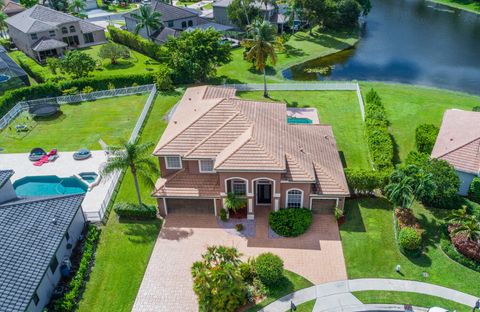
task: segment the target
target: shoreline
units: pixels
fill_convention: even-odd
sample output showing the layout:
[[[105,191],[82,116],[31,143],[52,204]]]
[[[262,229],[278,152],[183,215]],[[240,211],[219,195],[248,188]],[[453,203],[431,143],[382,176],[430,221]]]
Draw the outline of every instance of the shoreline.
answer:
[[[478,15],[480,15],[480,4],[478,10],[472,9],[465,5],[461,4],[457,4],[448,0],[426,0],[426,1],[431,3],[438,4],[451,8],[457,9],[463,11]]]

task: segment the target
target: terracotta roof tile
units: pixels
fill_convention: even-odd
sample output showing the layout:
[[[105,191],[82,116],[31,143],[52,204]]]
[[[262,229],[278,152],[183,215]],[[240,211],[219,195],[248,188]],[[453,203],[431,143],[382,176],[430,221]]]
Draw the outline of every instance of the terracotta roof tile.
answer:
[[[218,197],[220,192],[220,187],[218,177],[216,174],[193,174],[181,169],[180,171],[172,175],[163,178],[159,178],[156,184],[154,193],[152,195],[156,197],[168,196],[171,197]]]

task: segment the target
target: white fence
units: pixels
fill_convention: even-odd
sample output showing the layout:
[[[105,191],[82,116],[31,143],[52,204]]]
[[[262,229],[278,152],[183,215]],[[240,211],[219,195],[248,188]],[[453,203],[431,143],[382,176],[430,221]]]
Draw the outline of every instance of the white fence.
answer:
[[[85,216],[88,220],[97,221],[103,221],[103,219],[114,194],[120,179],[122,175],[122,171],[116,171],[110,178],[111,182],[104,199],[101,204],[100,209],[96,212],[84,212]],[[129,142],[132,143],[136,141],[145,121],[147,115],[153,103],[157,90],[155,85],[148,85],[150,89],[150,94],[139,117],[133,130],[130,137]]]
[[[27,101],[22,101],[18,103],[6,114],[0,119],[0,131],[7,127],[16,117],[24,111],[26,111],[33,105],[45,103],[66,104],[105,98],[130,95],[139,93],[150,92],[156,87],[150,84],[151,85],[146,85],[107,90],[97,91],[89,93],[46,98]]]

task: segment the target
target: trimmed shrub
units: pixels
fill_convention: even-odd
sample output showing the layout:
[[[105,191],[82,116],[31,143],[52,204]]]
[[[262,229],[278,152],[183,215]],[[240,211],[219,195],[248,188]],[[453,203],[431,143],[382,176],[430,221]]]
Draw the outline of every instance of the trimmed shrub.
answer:
[[[239,232],[243,231],[244,229],[244,225],[240,223],[235,225],[235,229]]]
[[[155,73],[154,80],[158,89],[164,91],[168,91],[173,89],[173,83],[171,77],[171,69],[167,66],[162,64],[161,66],[160,64],[158,71]]]
[[[131,219],[152,219],[156,218],[157,210],[155,206],[147,205],[143,204],[141,207],[137,204],[121,202],[114,205],[114,210],[120,218]]]
[[[276,212],[271,212],[269,216],[269,224],[273,231],[279,235],[286,237],[295,237],[300,235],[307,231],[310,226],[312,222],[312,214],[311,210],[303,208],[287,208],[285,209],[281,209]]]
[[[422,166],[426,164],[430,158],[430,155],[428,154],[416,151],[410,151],[405,160],[405,165],[416,165],[421,167]]]
[[[414,251],[420,249],[421,245],[421,240],[422,242],[421,236],[418,232],[418,231],[411,227],[405,227],[401,229],[400,229],[398,237],[400,246],[404,249],[410,251]]]
[[[388,182],[389,175],[388,172],[371,170],[359,169],[346,169],[345,172],[348,184],[351,190],[354,194],[361,195],[365,195],[372,194],[375,189],[383,189]]]
[[[227,210],[225,209],[221,209],[220,212],[220,219],[224,222],[228,221]]]
[[[147,40],[140,36],[124,30],[118,29],[112,26],[107,27],[109,33],[112,40],[117,43],[122,44],[138,52],[146,55],[153,59],[159,61],[166,56],[165,49],[151,41]]]
[[[278,256],[269,252],[267,253],[263,253],[256,257],[254,264],[256,273],[261,282],[267,285],[275,285],[283,276],[283,260]]]
[[[415,131],[415,142],[417,150],[422,153],[431,154],[439,131],[438,127],[432,124],[422,124],[417,127]]]
[[[478,177],[474,177],[469,187],[469,191],[468,195],[471,200],[477,203],[480,203],[480,178]]]

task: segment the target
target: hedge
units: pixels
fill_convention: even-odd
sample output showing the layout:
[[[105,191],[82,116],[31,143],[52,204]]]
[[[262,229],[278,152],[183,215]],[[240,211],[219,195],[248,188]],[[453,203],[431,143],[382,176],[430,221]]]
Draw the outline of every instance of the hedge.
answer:
[[[398,238],[400,246],[405,249],[411,251],[415,251],[419,249],[420,249],[422,241],[421,235],[417,232],[417,230],[411,227],[404,227],[399,231]]]
[[[89,225],[87,234],[84,243],[82,256],[77,270],[75,274],[68,285],[68,291],[64,293],[62,297],[56,300],[53,304],[52,311],[73,311],[79,299],[82,292],[92,264],[96,247],[100,233],[100,231],[95,225]]]
[[[268,252],[267,253],[263,253],[256,257],[254,264],[255,271],[260,281],[266,285],[272,286],[276,284],[283,276],[284,266],[283,260],[278,256],[272,253]]]
[[[377,92],[371,89],[366,96],[365,113],[366,135],[370,153],[375,170],[388,170],[393,168],[393,142],[388,129],[388,122],[385,109]]]
[[[441,241],[441,247],[444,253],[450,258],[454,261],[475,271],[480,272],[480,263],[468,258],[457,251],[450,240],[443,238]]]
[[[107,27],[111,39],[115,42],[126,46],[155,60],[160,61],[166,57],[165,49],[155,43],[145,39],[128,31],[122,30],[112,26]]]
[[[388,182],[389,176],[388,172],[384,171],[379,171],[364,169],[350,169],[346,168],[345,172],[348,184],[353,194],[364,195],[372,194],[375,189],[382,189],[386,186]]]
[[[127,219],[152,219],[156,218],[157,210],[155,206],[144,205],[144,204],[140,206],[136,204],[124,202],[116,203],[113,209],[120,218]]]
[[[286,237],[295,237],[300,235],[307,231],[311,224],[313,218],[311,210],[304,208],[285,208],[287,209],[282,209],[276,212],[271,212],[269,216],[269,224],[272,230],[279,235]]]
[[[417,127],[415,131],[415,142],[417,150],[422,153],[431,154],[439,131],[438,127],[432,124],[422,124]]]
[[[473,201],[477,203],[480,203],[480,178],[478,177],[474,177],[471,182],[470,186],[469,187],[468,197]]]
[[[39,83],[44,83],[56,77],[52,75],[49,69],[40,65],[34,60],[26,55],[22,53],[17,53],[13,55],[13,56],[21,68],[37,81]]]

